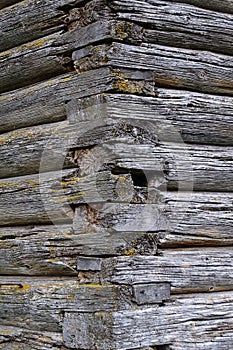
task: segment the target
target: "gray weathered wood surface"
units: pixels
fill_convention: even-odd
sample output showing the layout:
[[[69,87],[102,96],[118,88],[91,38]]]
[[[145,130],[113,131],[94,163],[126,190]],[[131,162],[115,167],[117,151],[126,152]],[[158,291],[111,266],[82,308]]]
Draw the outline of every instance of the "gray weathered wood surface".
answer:
[[[0,312],[1,318],[1,325],[12,326],[17,327],[22,321],[27,329],[39,331],[62,332],[62,322],[64,311],[96,312],[119,310],[134,305],[130,298],[132,294],[130,287],[119,287],[112,285],[80,285],[76,280],[63,277],[59,278],[49,278],[43,277],[39,278],[9,277],[2,277],[0,292],[1,308]]]
[[[0,177],[4,178],[50,171],[75,166],[80,167],[84,172],[85,163],[89,163],[90,171],[95,171],[94,158],[98,159],[100,170],[108,166],[127,169],[137,169],[166,172],[163,176],[169,188],[177,188],[179,184],[184,188],[193,184],[195,190],[232,191],[233,185],[232,173],[233,157],[233,148],[228,146],[188,145],[183,144],[182,134],[165,121],[164,130],[161,123],[159,130],[153,118],[151,123],[147,125],[145,120],[136,119],[126,117],[123,122],[117,118],[108,118],[108,114],[104,115],[100,110],[102,120],[96,119],[97,123],[90,126],[89,122],[82,121],[78,122],[77,114],[77,126],[66,122],[56,123],[21,129],[0,135],[0,154],[2,159],[0,167]],[[78,150],[74,154],[68,151],[73,148],[85,147],[90,147],[84,151]],[[135,155],[134,159],[129,158],[132,151]],[[166,142],[170,137],[175,142]],[[219,183],[220,172],[223,178]],[[232,129],[228,128],[228,134]],[[90,148],[97,144],[96,148]],[[138,135],[134,134],[136,129]]]
[[[185,3],[189,3],[189,4],[203,8],[219,11],[225,13],[233,13],[233,1],[231,0],[216,0],[209,2],[211,1],[205,0],[180,0],[180,2]],[[176,2],[176,0],[172,0],[170,1]]]
[[[78,256],[97,257],[102,258],[104,257],[126,255],[132,252],[144,255],[148,255],[155,254],[157,249],[157,235],[141,233],[142,232],[122,232],[116,233],[112,232],[95,232],[90,230],[88,234],[78,232],[73,230],[72,225],[61,225],[55,226],[37,226],[15,227],[10,228],[2,227],[0,240],[1,248],[0,269],[1,275],[16,275],[39,276],[43,275],[56,276],[73,276],[77,275],[76,267]],[[40,244],[43,240],[43,245]]]
[[[11,350],[13,349],[22,350],[69,350],[64,344],[62,334],[57,332],[37,331],[30,330],[23,328],[21,323],[20,327],[15,327],[3,325],[0,325],[0,345],[1,349],[6,350]]]
[[[133,74],[129,71],[122,75],[119,71],[106,67],[97,70],[89,71],[80,75],[68,74],[24,88],[22,88],[12,92],[6,93],[0,95],[1,110],[1,114],[0,118],[1,122],[0,131],[7,131],[32,125],[36,125],[64,119],[66,114],[65,107],[67,102],[74,98],[80,98],[110,91],[140,94],[151,96],[155,96],[156,92],[155,84],[150,76],[146,73],[141,72]],[[137,80],[142,78],[143,81]]]
[[[232,96],[233,88],[232,60],[233,0],[83,0],[1,0],[0,5],[0,101],[1,105],[0,126],[0,248],[0,350],[75,350],[230,350],[233,342],[232,304],[233,292],[233,218],[232,172],[233,152]]]
[[[76,208],[74,219],[74,228],[76,232],[89,232],[90,230],[98,232],[102,232],[102,230],[111,230],[114,232],[139,232],[137,231],[145,232],[149,231],[151,232],[170,231],[184,236],[193,235],[201,236],[210,235],[220,235],[225,234],[230,238],[232,234],[232,194],[226,193],[205,193],[197,192],[192,194],[188,192],[179,193],[179,195],[173,192],[168,192],[163,195],[162,193],[157,194],[157,203],[153,204],[108,204],[110,203],[87,206],[80,206]],[[156,201],[156,194],[153,200]]]
[[[8,179],[1,182],[1,197],[0,212],[2,217],[0,225],[3,226],[10,225],[14,225],[43,223],[69,221],[73,218],[73,212],[70,205],[74,205],[97,202],[120,201],[124,201],[125,196],[128,196],[137,202],[137,194],[130,174],[114,175],[109,171],[101,172],[97,174],[93,173],[91,175],[79,177],[76,169],[67,170],[45,173],[44,174],[18,177]]]
[[[125,94],[103,94],[77,100],[73,100],[67,104],[67,114],[70,124],[74,124],[83,121],[92,123],[101,118],[107,117],[106,124],[108,119],[114,122],[127,119],[128,124],[135,123],[145,125],[149,122],[153,126],[160,140],[166,141],[175,140],[178,142],[183,141],[191,143],[225,145],[233,145],[233,124],[232,97],[198,93],[187,91],[158,88],[156,90],[156,96],[152,97],[141,96]]]
[[[132,0],[130,3],[126,0],[109,1],[95,0],[87,3],[84,7],[79,10],[75,9],[70,11],[70,18],[72,27],[82,25],[86,25],[94,21],[109,17],[111,19],[125,20],[135,22],[146,26],[146,31],[153,41],[159,44],[196,49],[200,49],[228,53],[232,53],[232,15],[228,13],[221,13],[203,9],[199,7],[191,6],[184,1],[183,3],[157,0],[147,1]]]
[[[159,282],[170,282],[172,293],[191,293],[197,291],[215,291],[232,289],[233,272],[232,256],[233,252],[231,247],[222,248],[198,248],[166,250],[161,250],[158,256],[148,256],[116,257],[109,265],[107,259],[103,264],[103,278],[112,283],[127,285],[142,283]],[[104,268],[104,263],[107,266]]]
[[[173,302],[157,307],[149,307],[142,310],[129,310],[110,313],[94,314],[66,313],[64,321],[64,329],[63,333],[66,345],[72,348],[93,349],[98,345],[104,350],[127,350],[136,347],[143,349],[157,349],[157,345],[164,349],[162,346],[169,345],[167,349],[178,350],[189,350],[196,348],[199,350],[211,350],[215,349],[224,350],[229,350],[229,342],[233,338],[232,329],[232,292],[225,292],[223,293],[215,293],[211,296],[205,293],[203,294],[190,295],[179,298],[174,298]]]
[[[223,55],[207,52],[176,48],[153,44],[143,44],[139,47],[120,43],[112,43],[114,44],[97,46],[83,49],[73,53],[73,58],[75,67],[78,72],[96,68],[103,65],[107,65],[121,68],[144,70],[152,73],[150,73],[157,85],[206,92],[222,94],[232,94],[233,90],[232,80],[233,76],[232,70],[233,64],[232,56]]]

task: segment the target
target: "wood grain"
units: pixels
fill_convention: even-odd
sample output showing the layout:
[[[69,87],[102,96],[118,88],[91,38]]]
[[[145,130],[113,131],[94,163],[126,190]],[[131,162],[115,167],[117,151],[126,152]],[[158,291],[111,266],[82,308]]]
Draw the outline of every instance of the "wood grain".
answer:
[[[131,291],[126,288],[121,288],[111,285],[81,285],[74,279],[64,277],[58,278],[49,278],[43,277],[39,278],[9,277],[1,277],[1,284],[0,294],[1,306],[1,325],[12,326],[17,327],[22,321],[27,329],[37,331],[62,332],[62,320],[65,311],[96,312],[119,310],[127,306],[129,307],[133,303],[130,299]]]
[[[161,282],[169,282],[171,285],[171,293],[190,293],[203,291],[205,292],[232,289],[232,280],[233,275],[232,255],[233,252],[231,247],[221,248],[208,248],[202,249],[198,248],[167,250],[162,250],[158,256],[149,256],[117,257],[108,265],[110,270],[113,265],[112,271],[109,274],[109,278],[103,277],[114,283],[125,284],[127,285],[140,283]],[[102,272],[104,276],[109,273]]]
[[[37,331],[29,330],[24,328],[2,325],[0,327],[0,345],[1,349],[6,350],[18,349],[19,350],[68,350],[68,349],[63,343],[63,339],[62,334],[57,332]]]
[[[184,142],[200,144],[233,145],[232,97],[211,95],[187,91],[157,88],[155,98],[125,94],[103,94],[77,100],[74,100],[67,104],[67,114],[70,124],[74,124],[85,120],[91,123],[104,115],[113,121],[126,120],[130,123],[147,123],[155,126],[157,132],[161,139],[169,141],[174,140],[178,141],[178,135],[180,136],[179,141],[183,140]],[[219,112],[221,108],[221,115]]]
[[[226,94],[232,94],[232,68],[233,62],[231,56],[216,54],[208,52],[203,52],[185,49],[181,49],[153,44],[143,44],[139,46],[128,45],[119,43],[114,43],[111,45],[103,45],[96,47],[88,48],[74,52],[73,55],[74,64],[78,73],[89,69],[93,69],[103,65],[129,69],[150,71],[155,83],[160,86],[192,90],[209,93]]]
[[[29,126],[41,124],[64,119],[66,115],[65,107],[67,102],[74,98],[80,98],[89,96],[104,92],[113,91],[118,92],[139,94],[155,96],[155,84],[152,79],[147,73],[141,72],[137,72],[133,73],[129,71],[122,75],[119,71],[106,67],[100,69],[87,72],[80,75],[67,74],[31,86],[6,93],[0,95],[1,111],[0,122],[0,130],[1,132]]]
[[[154,43],[173,46],[207,50],[231,54],[232,52],[232,10],[230,4],[228,4],[229,13],[222,13],[210,11],[211,5],[208,10],[202,8],[188,5],[188,1],[182,1],[182,4],[176,1],[161,1],[155,0],[151,1],[145,0],[142,1],[134,0],[129,3],[125,0],[110,1],[95,0],[88,2],[82,9],[75,9],[70,11],[71,26],[85,26],[92,22],[105,18],[130,21],[145,26],[146,32]],[[214,1],[213,10],[215,5],[220,4]],[[224,7],[224,2],[221,6]]]
[[[80,178],[76,169],[67,170],[45,173],[43,174],[12,178],[1,182],[1,201],[0,210],[2,217],[1,226],[31,224],[38,223],[38,224],[54,222],[71,222],[73,215],[73,211],[70,205],[77,205],[85,203],[113,201],[120,201],[129,192],[130,197],[134,197],[134,189],[132,180],[129,174],[120,176],[113,175],[108,171]]]
[[[129,310],[111,313],[95,314],[65,313],[64,328],[63,333],[66,345],[74,348],[93,349],[100,344],[103,350],[115,349],[124,350],[136,348],[145,349],[161,349],[183,350],[184,349],[190,350],[195,347],[201,350],[211,350],[214,348],[222,350],[228,349],[232,338],[232,292],[227,292],[223,293],[215,293],[211,296],[207,294],[196,294],[179,298],[174,298],[172,303],[156,308],[146,308],[142,310]]]
[[[74,229],[78,232],[86,232],[91,231],[102,232],[103,230],[117,232],[148,232],[164,232],[164,238],[166,241],[166,233],[171,233],[175,235],[180,235],[180,239],[190,236],[195,236],[194,241],[198,242],[207,237],[221,240],[226,243],[232,239],[232,220],[231,216],[232,206],[232,194],[226,193],[219,194],[215,193],[202,193],[200,192],[192,193],[185,192],[177,194],[172,192],[158,193],[153,196],[155,204],[117,204],[92,205],[91,207],[83,206],[76,208],[76,212],[74,218]]]
[[[214,146],[193,144],[189,145],[184,144],[180,131],[175,128],[165,120],[164,126],[160,122],[159,130],[154,119],[149,119],[149,123],[140,117],[145,115],[142,110],[137,118],[126,116],[127,111],[132,112],[129,103],[127,110],[120,109],[118,115],[125,116],[124,120],[108,112],[104,112],[102,107],[95,115],[101,114],[101,118],[96,118],[93,122],[80,120],[83,114],[92,112],[96,109],[82,110],[77,115],[76,122],[78,126],[68,122],[55,123],[21,129],[3,134],[0,140],[0,153],[2,161],[0,167],[0,177],[4,178],[50,171],[79,166],[84,172],[88,162],[93,171],[107,168],[125,168],[124,172],[128,172],[132,169],[137,170],[160,172],[169,189],[181,186],[185,188],[193,185],[195,190],[220,191],[231,191],[233,183],[231,171],[233,159],[231,146]],[[80,148],[88,148],[84,159]],[[223,174],[223,180],[219,182],[219,173]],[[135,155],[135,159],[129,158],[132,151]],[[100,158],[94,166],[93,158]],[[75,152],[68,151],[77,148]],[[232,129],[228,128],[228,134]],[[140,109],[137,109],[137,116]],[[99,163],[99,169],[96,168]],[[195,128],[195,120],[193,120]]]
[[[78,273],[76,269],[78,257],[96,257],[100,258],[112,256],[118,256],[133,251],[143,255],[150,255],[155,253],[157,249],[157,239],[156,235],[151,235],[138,232],[118,232],[117,234],[105,231],[99,232],[95,232],[90,229],[87,234],[79,232],[73,230],[72,224],[68,225],[46,225],[11,227],[1,227],[0,236],[1,253],[0,264],[0,274],[5,275],[46,276],[77,276]]]

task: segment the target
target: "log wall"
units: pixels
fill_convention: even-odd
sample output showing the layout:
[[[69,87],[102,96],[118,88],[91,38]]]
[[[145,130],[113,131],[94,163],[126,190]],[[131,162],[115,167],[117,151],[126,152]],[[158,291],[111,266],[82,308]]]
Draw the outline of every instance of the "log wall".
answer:
[[[0,349],[7,350],[75,350],[231,350],[233,342],[233,251],[233,172],[233,0],[57,0],[0,0],[0,215]]]

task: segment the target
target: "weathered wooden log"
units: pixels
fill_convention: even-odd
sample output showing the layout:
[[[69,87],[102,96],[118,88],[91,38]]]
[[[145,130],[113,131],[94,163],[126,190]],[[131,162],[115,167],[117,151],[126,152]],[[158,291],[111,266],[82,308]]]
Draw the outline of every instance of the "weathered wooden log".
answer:
[[[171,293],[180,293],[200,291],[215,291],[232,289],[233,268],[232,259],[233,250],[229,247],[225,248],[201,248],[166,250],[161,251],[158,256],[143,256],[121,257],[114,258],[108,263],[106,259],[103,264],[103,279],[113,283],[124,284],[128,285],[140,283],[161,282],[169,282],[171,285]],[[112,265],[112,273],[110,271]]]
[[[120,119],[123,120],[127,119],[128,123],[152,123],[161,139],[169,141],[174,140],[178,141],[177,133],[180,137],[180,140],[191,143],[226,145],[233,145],[233,124],[232,120],[233,110],[231,97],[202,94],[194,92],[157,88],[155,98],[125,94],[106,94],[98,95],[73,101],[67,104],[67,111],[70,124],[80,123],[80,121],[88,121],[92,123],[105,116],[114,122]],[[221,115],[219,112],[221,108]]]
[[[168,183],[168,188],[177,188],[181,183],[183,187],[193,185],[195,190],[231,191],[233,187],[231,171],[233,160],[232,147],[211,146],[194,144],[187,146],[183,142],[180,132],[165,120],[164,124],[160,123],[159,128],[153,117],[153,111],[150,124],[142,118],[145,114],[142,106],[141,115],[128,117],[127,112],[130,108],[130,104],[125,111],[120,107],[118,117],[115,116],[116,111],[112,113],[108,111],[108,106],[99,106],[75,113],[76,125],[68,122],[56,123],[26,128],[3,134],[0,140],[0,153],[2,161],[0,167],[0,177],[4,178],[43,172],[76,166],[81,167],[83,172],[92,172],[100,170],[106,166],[110,167],[140,170],[165,172],[163,176]],[[91,113],[96,117],[99,113],[99,117],[92,120],[81,120],[84,114],[87,118]],[[223,176],[223,180],[219,182],[219,171]],[[74,152],[68,152],[75,147],[79,149]],[[85,147],[90,147],[84,151],[80,149]],[[133,151],[136,157],[130,157]],[[174,142],[165,142],[170,139]],[[125,115],[124,119],[118,118]],[[33,148],[33,158],[31,152]],[[98,158],[98,162],[93,160]]]
[[[74,279],[69,279],[65,277],[57,278],[52,278],[2,277],[0,282],[1,320],[1,325],[12,326],[18,327],[19,323],[23,322],[25,328],[32,330],[39,331],[62,332],[62,322],[64,311],[71,312],[75,311],[86,312],[98,312],[119,310],[134,304],[132,296],[132,291],[130,287],[119,287],[112,285],[81,285]]]
[[[134,189],[133,182],[130,175],[113,175],[108,171],[80,178],[76,169],[52,172],[36,175],[12,178],[1,182],[1,197],[0,212],[2,216],[0,226],[42,223],[70,221],[73,216],[73,212],[69,204],[76,205],[83,203],[114,201],[124,201],[128,194],[129,198],[134,198]]]
[[[221,94],[232,94],[233,90],[232,77],[232,70],[233,62],[230,56],[217,54],[163,46],[151,44],[142,44],[140,47],[118,43],[114,43],[110,45],[103,45],[82,49],[84,50],[75,51],[72,55],[77,72],[82,72],[86,70],[96,68],[105,65],[122,68],[145,70],[150,72],[156,84],[160,86],[165,86]]]
[[[233,4],[232,0],[216,0],[209,2],[211,1],[205,0],[180,0],[180,2],[184,3],[188,3],[195,6],[212,10],[219,11],[225,13],[233,13],[233,7],[232,9]],[[176,2],[176,0],[172,0],[170,1]]]
[[[66,17],[66,13],[59,7],[73,3],[72,1],[60,0],[56,1],[56,3],[50,0],[45,0],[40,3],[36,3],[32,0],[25,1],[7,0],[1,0],[0,8],[12,3],[17,3],[14,7],[6,8],[0,13],[0,47],[2,51],[12,48],[39,38],[44,37],[60,30],[65,30],[64,20]]]
[[[58,55],[62,52],[58,49],[52,48],[52,44],[61,32],[60,32],[49,35],[51,36],[40,39],[4,52],[0,54],[0,61],[1,65],[0,74],[1,81],[0,88],[0,93],[16,89],[23,86],[32,84],[42,80],[47,79],[66,72],[69,71],[69,66],[66,66],[66,60],[61,56]]]
[[[233,335],[232,328],[232,316],[233,292],[226,292],[224,293],[214,293],[211,297],[207,294],[196,294],[175,299],[172,303],[156,308],[146,308],[142,310],[128,310],[111,313],[94,314],[66,313],[63,326],[63,334],[66,345],[72,348],[93,349],[99,346],[104,350],[110,350],[114,349],[125,350],[136,348],[145,349],[162,349],[181,350],[185,349],[190,350],[195,347],[199,350],[210,350],[214,349],[225,350],[230,348]]]
[[[98,232],[104,230],[111,232],[148,232],[146,231],[155,232],[168,231],[182,236],[195,235],[198,243],[199,237],[212,236],[221,236],[223,241],[226,235],[231,242],[233,222],[231,217],[232,207],[232,194],[226,193],[216,194],[218,193],[178,193],[168,192],[164,194],[161,193],[157,195],[157,204],[143,204],[139,205],[131,204],[111,204],[84,206],[80,206],[76,209],[74,219],[74,228],[75,232],[89,232],[92,226],[92,232]]]
[[[85,26],[92,22],[105,18],[132,21],[146,26],[145,33],[145,37],[148,35],[151,41],[158,44],[214,51],[228,54],[232,53],[232,15],[225,13],[219,13],[192,6],[186,3],[182,4],[177,2],[161,1],[153,1],[149,3],[145,1],[132,0],[130,4],[124,0],[112,1],[94,0],[86,4],[83,8],[77,9],[72,9],[70,12],[71,28],[78,26]]]
[[[0,273],[3,275],[26,275],[39,276],[43,275],[56,276],[74,276],[78,274],[76,268],[77,262],[77,258],[81,256],[102,258],[112,256],[126,255],[133,251],[143,255],[152,255],[156,253],[157,247],[157,236],[138,232],[118,232],[117,234],[105,231],[96,233],[90,229],[86,235],[73,230],[72,225],[61,225],[57,226],[49,225],[47,226],[37,226],[15,227],[11,228],[7,227],[2,227],[0,233],[1,256],[0,259]]]
[[[29,330],[24,328],[21,328],[17,325],[17,327],[8,326],[4,325],[0,325],[0,345],[1,349],[6,350],[18,349],[19,350],[69,350],[64,344],[62,334],[57,332],[53,332],[41,331],[41,332]],[[22,327],[22,323],[19,325]]]
[[[131,171],[137,175],[137,171],[143,172],[148,181],[154,175],[157,182],[157,187],[162,187],[166,185],[169,190],[179,189],[182,190],[209,191],[214,191],[231,192],[233,188],[232,168],[233,160],[231,147],[227,147],[221,148],[220,146],[192,145],[187,146],[183,144],[160,142],[158,145],[149,143],[148,139],[144,138],[143,131],[138,128],[132,129],[136,134],[135,139],[130,138],[130,130],[125,137],[122,131],[122,142],[110,134],[109,136],[110,142],[103,143],[98,147],[92,148],[81,165],[83,174],[95,169],[95,163],[94,159],[99,159],[99,167],[107,167],[113,171],[120,171],[121,173]],[[126,128],[130,129],[127,124],[122,125],[122,130]],[[140,136],[143,140],[140,145]],[[113,130],[117,133],[118,129]],[[88,162],[88,170],[87,167],[86,162]],[[221,183],[218,179],[221,178]]]
[[[90,71],[80,75],[67,74],[60,77],[11,92],[0,95],[1,111],[0,122],[0,130],[1,132],[23,127],[56,121],[64,119],[66,114],[65,107],[66,103],[73,98],[79,98],[94,95],[103,92],[114,91],[119,92],[139,94],[155,96],[155,84],[150,76],[145,72],[129,72],[124,75],[118,73],[119,71],[105,67],[101,69]]]
[[[137,30],[128,25],[123,22],[116,22],[103,22],[95,23],[87,28],[83,28],[63,34],[63,30],[50,35],[22,45],[1,53],[0,58],[1,65],[0,74],[1,79],[0,92],[11,90],[43,80],[63,73],[67,71],[73,71],[73,63],[71,57],[71,52],[76,49],[106,39],[113,38],[117,40],[122,40],[129,35],[129,41],[134,40],[134,37],[137,36]]]

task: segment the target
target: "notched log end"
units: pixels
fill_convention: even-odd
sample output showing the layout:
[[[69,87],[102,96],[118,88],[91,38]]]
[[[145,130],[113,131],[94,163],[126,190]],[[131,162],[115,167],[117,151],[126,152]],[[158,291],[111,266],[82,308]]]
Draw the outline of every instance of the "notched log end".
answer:
[[[164,302],[165,301],[170,299],[170,284],[168,283],[153,283],[149,284],[144,284],[134,285],[133,288],[133,296],[135,301],[138,305],[151,304],[160,304]]]

